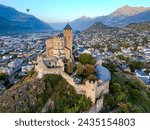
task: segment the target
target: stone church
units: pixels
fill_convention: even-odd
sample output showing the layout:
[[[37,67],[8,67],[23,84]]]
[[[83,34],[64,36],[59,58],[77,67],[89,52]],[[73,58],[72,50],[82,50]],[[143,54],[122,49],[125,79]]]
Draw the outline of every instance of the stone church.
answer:
[[[73,45],[72,40],[72,29],[69,24],[67,24],[64,29],[64,33],[60,34],[57,36],[48,38],[45,43],[46,45],[46,52],[40,54],[37,58],[38,65],[35,68],[39,75],[39,77],[42,77],[42,75],[47,74],[60,74],[62,70],[63,71],[64,71],[64,67],[66,62],[68,61],[72,62],[73,61],[72,48]]]
[[[50,58],[61,58],[64,62],[64,60],[68,60],[72,61],[73,58],[72,53],[72,29],[69,24],[67,24],[64,29],[64,34],[60,35],[59,35],[56,37],[50,38],[46,40],[46,56]]]

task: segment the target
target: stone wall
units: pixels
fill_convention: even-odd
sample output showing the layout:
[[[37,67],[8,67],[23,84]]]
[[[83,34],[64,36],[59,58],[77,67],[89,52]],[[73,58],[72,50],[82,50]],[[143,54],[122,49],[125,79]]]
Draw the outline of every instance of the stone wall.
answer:
[[[43,62],[42,55],[42,54],[38,56],[37,59],[38,65],[35,66],[35,71],[38,72],[38,76],[36,77],[41,78],[43,77],[43,75],[50,74],[61,74],[61,71],[64,71],[64,67],[51,68],[47,68]]]
[[[61,72],[62,77],[65,79],[66,79],[66,80],[69,84],[73,86],[78,94],[84,94],[86,97],[91,99],[92,103],[95,103],[96,101],[97,86],[97,82],[93,82],[95,83],[87,81],[86,80],[85,84],[76,84],[71,76],[64,72]]]
[[[106,82],[105,82],[98,84],[97,91],[96,96],[97,94],[97,98],[101,95],[108,93],[109,93],[109,81],[108,81]]]
[[[61,74],[62,77],[71,85],[76,88],[77,86],[77,85],[74,81],[72,77],[66,73],[62,71]]]
[[[92,106],[91,107],[88,112],[89,113],[96,113],[100,112],[100,111],[103,106],[103,102],[104,96],[103,96],[96,100],[96,103]]]

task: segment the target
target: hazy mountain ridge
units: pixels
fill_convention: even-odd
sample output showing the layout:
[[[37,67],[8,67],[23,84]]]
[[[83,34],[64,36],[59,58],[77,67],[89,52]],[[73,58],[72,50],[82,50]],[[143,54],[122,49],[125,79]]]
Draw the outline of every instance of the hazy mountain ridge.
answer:
[[[106,25],[111,26],[125,26],[131,23],[147,22],[150,21],[150,7],[131,7],[127,5],[124,6],[118,9],[110,14],[105,16],[101,16],[92,18],[84,16],[83,16],[71,22],[70,23],[70,24],[73,29],[74,30],[78,30],[82,31],[87,29],[88,28],[96,22],[100,22]],[[0,5],[0,25],[1,31],[5,32],[4,31],[4,30],[8,31],[19,30],[52,30],[52,27],[57,30],[62,30],[66,24],[68,22],[60,23],[54,23],[48,24],[33,16],[28,14],[23,13],[18,11],[13,8],[6,6]]]
[[[23,25],[22,27],[18,25],[17,25],[13,22],[4,18],[5,17],[0,17],[0,31],[10,31],[17,30],[19,28],[24,29],[26,28],[23,28]]]
[[[5,28],[1,31],[15,31],[16,29],[19,30],[49,30],[47,29],[52,30],[52,27],[48,24],[35,17],[31,15],[26,14],[18,11],[13,8],[6,6],[0,5],[0,28]],[[5,21],[5,23],[3,26],[3,22]]]
[[[122,16],[110,17],[106,17],[105,20],[101,19],[98,20],[101,21],[102,20],[104,24],[111,26],[125,26],[131,23],[135,23],[146,22],[150,21],[150,11],[146,11],[132,16],[126,16],[128,17]]]
[[[141,22],[145,22],[150,21],[150,7],[133,7],[126,5],[118,9],[110,14],[109,15],[96,18],[95,21],[99,21],[103,23],[104,24],[111,26],[125,26],[131,23],[137,22],[135,23]]]
[[[85,17],[87,16],[83,16],[69,23],[74,30],[83,30],[88,28],[86,27],[92,26],[90,25],[94,24],[95,21],[93,20],[96,18]],[[49,24],[55,29],[58,30],[62,30],[63,28],[67,23],[68,22],[63,22],[65,23],[53,23]]]
[[[95,18],[85,17],[87,16],[81,17],[71,22],[70,23],[70,24],[74,30],[81,30],[81,31],[86,29],[96,22],[101,22],[106,25],[113,26],[126,26],[128,24],[132,23],[145,22],[150,21],[150,7],[133,7],[126,5],[118,9],[110,14],[105,16],[100,16]],[[62,28],[65,23],[56,23],[58,24],[52,23],[54,24],[51,24],[54,29],[62,29]]]
[[[118,9],[109,15],[114,16],[131,16],[136,15],[143,12],[150,10],[150,7],[141,7],[143,6],[139,7],[133,7],[126,5]]]

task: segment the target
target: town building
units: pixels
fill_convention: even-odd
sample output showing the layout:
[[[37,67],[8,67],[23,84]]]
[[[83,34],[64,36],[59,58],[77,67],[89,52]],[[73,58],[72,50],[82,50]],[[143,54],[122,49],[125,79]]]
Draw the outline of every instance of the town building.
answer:
[[[150,73],[148,74],[143,71],[145,70],[135,70],[135,75],[140,79],[149,87],[150,87]]]

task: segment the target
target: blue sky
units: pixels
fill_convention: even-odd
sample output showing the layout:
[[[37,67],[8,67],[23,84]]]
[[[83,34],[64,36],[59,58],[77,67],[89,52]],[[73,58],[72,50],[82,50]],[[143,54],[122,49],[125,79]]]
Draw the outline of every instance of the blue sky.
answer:
[[[30,14],[34,15],[39,18],[45,21],[50,23],[57,22],[66,22],[71,21],[84,15],[86,16],[93,17],[104,15],[106,15],[112,12],[118,8],[127,4],[130,6],[141,6],[150,7],[150,0],[0,0],[0,4],[1,4],[13,7],[22,12],[28,13],[26,11],[27,7],[31,9]]]

